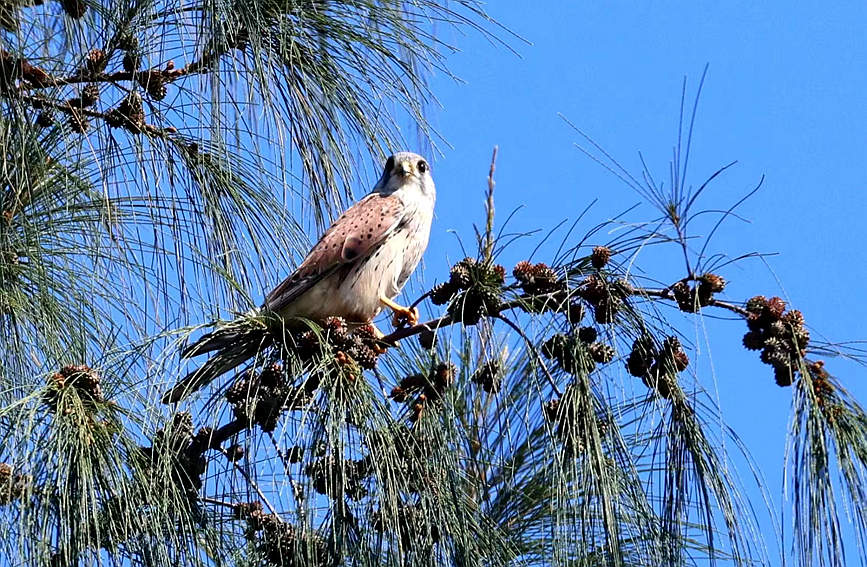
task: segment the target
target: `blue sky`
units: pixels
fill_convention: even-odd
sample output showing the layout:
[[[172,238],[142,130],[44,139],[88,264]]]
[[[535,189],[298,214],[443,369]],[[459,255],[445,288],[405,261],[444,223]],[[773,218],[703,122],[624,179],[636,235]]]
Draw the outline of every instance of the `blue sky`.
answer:
[[[431,80],[441,106],[433,112],[433,121],[450,145],[434,163],[438,192],[437,216],[427,257],[425,282],[442,276],[446,261],[462,257],[452,229],[469,237],[472,223],[481,221],[483,193],[492,146],[498,145],[497,202],[501,214],[522,206],[515,228],[550,227],[565,218],[573,219],[592,199],[599,199],[582,226],[586,229],[641,201],[637,194],[574,147],[581,137],[557,115],[561,114],[590,135],[630,171],[640,174],[639,150],[656,178],[667,178],[669,160],[676,141],[681,85],[686,75],[690,102],[705,64],[710,68],[699,103],[688,181],[697,185],[719,167],[736,159],[739,163],[718,180],[702,200],[705,208],[727,208],[764,179],[762,189],[738,210],[749,222],[731,221],[716,235],[712,250],[733,255],[750,252],[778,253],[764,260],[749,260],[721,271],[730,282],[725,296],[737,301],[758,294],[782,296],[804,312],[812,332],[834,342],[865,338],[862,282],[867,282],[864,243],[867,238],[867,173],[863,164],[867,145],[867,40],[864,35],[867,7],[864,3],[769,3],[557,2],[534,8],[521,1],[492,2],[489,14],[530,43],[511,41],[519,57],[475,35],[445,31],[445,39],[462,47],[448,62],[462,84],[438,73]],[[724,415],[749,447],[763,471],[778,511],[791,390],[776,387],[770,369],[739,345],[744,328],[741,322],[707,320],[701,331],[709,334],[715,376],[702,376],[704,386],[718,394]],[[862,400],[867,400],[866,369],[840,360],[829,360],[829,368]],[[644,266],[662,280],[673,281],[683,276],[677,255]],[[634,221],[654,219],[656,212],[644,204],[627,217]],[[505,263],[530,250],[518,246]]]

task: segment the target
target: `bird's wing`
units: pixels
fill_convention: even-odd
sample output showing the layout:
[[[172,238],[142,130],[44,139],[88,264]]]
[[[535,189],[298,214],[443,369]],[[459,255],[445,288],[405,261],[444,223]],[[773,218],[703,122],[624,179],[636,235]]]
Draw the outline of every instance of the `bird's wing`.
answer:
[[[288,277],[266,296],[264,307],[273,311],[279,312],[302,294],[341,266],[355,261],[366,256],[393,233],[403,220],[405,211],[402,201],[393,194],[385,196],[378,193],[372,193],[351,207],[340,217],[328,229],[295,272]]]

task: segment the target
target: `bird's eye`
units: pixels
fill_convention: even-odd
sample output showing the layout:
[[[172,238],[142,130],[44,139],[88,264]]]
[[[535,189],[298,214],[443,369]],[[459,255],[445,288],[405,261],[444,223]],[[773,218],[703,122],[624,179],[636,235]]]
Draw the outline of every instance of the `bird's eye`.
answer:
[[[385,172],[389,173],[393,170],[394,166],[394,157],[392,156],[387,159],[387,161],[385,165]]]
[[[424,173],[428,170],[428,165],[426,162],[422,160],[423,161],[419,161],[417,165],[419,172]]]

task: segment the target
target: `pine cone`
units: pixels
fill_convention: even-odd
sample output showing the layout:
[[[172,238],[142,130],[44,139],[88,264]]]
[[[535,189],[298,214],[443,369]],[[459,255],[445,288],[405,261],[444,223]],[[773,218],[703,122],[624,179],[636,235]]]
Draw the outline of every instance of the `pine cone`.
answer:
[[[403,377],[399,384],[400,389],[408,390],[417,389],[422,387],[426,384],[425,379],[421,374],[414,374]]]
[[[118,41],[118,49],[128,52],[134,50],[138,48],[138,41],[135,35],[130,32],[125,32],[119,36]]]
[[[718,275],[711,273],[706,273],[699,278],[700,286],[706,289],[709,294],[723,292],[726,285],[725,279]]]
[[[774,375],[776,384],[781,387],[791,386],[793,382],[793,373],[792,369],[787,366],[781,366],[777,367],[774,367]]]
[[[556,272],[544,263],[531,264],[527,261],[523,261],[518,263],[513,270],[513,275],[518,281],[522,289],[526,294],[533,295],[539,295],[551,293],[561,290],[565,286],[560,282]]]
[[[399,386],[395,386],[390,392],[389,397],[396,402],[401,403],[405,402],[408,398],[408,395],[405,389]]]
[[[89,51],[85,59],[85,69],[92,74],[97,74],[102,72],[105,68],[107,63],[107,59],[104,52],[100,49],[94,49]]]
[[[352,354],[352,356],[358,364],[360,366],[364,369],[372,370],[377,366],[378,354],[371,348],[365,345],[361,345],[356,348]]]
[[[582,327],[578,330],[578,337],[581,341],[589,344],[595,342],[598,336],[597,330],[593,327],[586,326]]]
[[[689,359],[687,354],[682,350],[676,350],[673,355],[673,360],[675,368],[678,372],[682,372],[688,367],[689,363]]]
[[[596,362],[602,364],[610,363],[613,359],[616,353],[613,347],[598,342],[594,342],[588,346],[588,352],[591,358]]]
[[[431,399],[437,399],[443,395],[446,389],[450,387],[454,382],[457,370],[454,364],[443,363],[439,363],[432,368],[430,383],[432,386],[432,391],[425,391]]]
[[[141,67],[142,63],[141,56],[134,51],[128,51],[124,56],[122,60],[122,66],[124,70],[129,73],[132,73],[136,71]]]
[[[745,305],[745,309],[750,313],[760,316],[764,311],[767,305],[767,299],[763,296],[755,296],[747,301]]]
[[[283,369],[282,364],[276,362],[267,366],[260,371],[257,378],[260,385],[266,388],[281,388],[285,387],[286,382],[284,378],[285,376]]]
[[[450,281],[436,285],[431,291],[430,295],[431,301],[434,305],[443,305],[449,302],[452,297],[457,291],[456,287]]]
[[[790,358],[786,352],[779,349],[766,346],[762,351],[760,358],[765,363],[777,368],[785,368],[789,367]]]
[[[243,459],[245,455],[245,450],[243,446],[239,444],[233,444],[227,449],[225,454],[227,458],[230,462],[237,462]]]
[[[450,306],[449,313],[463,324],[469,326],[477,324],[487,313],[486,307],[481,297],[476,293],[468,293],[463,296],[463,300],[454,302]]]
[[[347,341],[349,334],[346,325],[346,321],[341,317],[330,317],[324,321],[323,328],[326,331],[329,342],[334,345],[340,347]]]
[[[795,330],[793,336],[794,341],[799,350],[804,349],[808,346],[810,339],[810,335],[809,331],[805,328],[802,327]]]
[[[488,280],[492,283],[502,284],[505,280],[505,269],[502,265],[496,264],[491,264],[488,269]]]
[[[577,300],[569,303],[566,309],[567,318],[570,323],[574,325],[580,323],[584,317],[585,313],[585,309],[583,303]]]
[[[771,337],[782,337],[790,333],[790,329],[783,321],[778,319],[772,321],[764,327],[766,334]]]
[[[513,269],[513,275],[518,282],[522,284],[531,280],[533,272],[533,267],[532,263],[526,260],[522,260]]]
[[[751,350],[760,350],[764,348],[765,338],[763,333],[759,331],[748,331],[743,338],[743,344],[746,349]]]
[[[499,311],[502,304],[500,299],[501,289],[489,287],[485,287],[479,290],[479,295],[481,300],[485,307],[486,314],[491,315],[496,315]]]
[[[100,90],[98,84],[93,83],[87,85],[81,90],[80,95],[81,105],[87,107],[92,106],[99,100]]]
[[[804,326],[805,322],[803,315],[799,310],[791,310],[782,315],[782,322],[793,327],[798,328]]]
[[[500,360],[497,359],[485,362],[482,366],[477,369],[472,378],[473,382],[482,386],[483,390],[488,393],[495,393],[499,391],[503,372],[502,364]]]
[[[576,294],[587,301],[592,305],[596,305],[609,295],[605,280],[592,273],[581,283],[576,291]]]
[[[123,127],[132,133],[141,133],[145,120],[145,115],[141,95],[136,92],[131,92],[123,100],[117,108],[109,112],[106,118],[106,122],[112,127]]]
[[[689,313],[694,313],[698,311],[698,307],[700,303],[696,301],[696,296],[693,289],[686,281],[678,281],[669,288],[674,297],[681,311]]]
[[[672,378],[667,374],[652,370],[642,379],[646,386],[652,389],[661,397],[665,399],[671,399],[671,382]]]
[[[547,358],[550,359],[557,358],[562,355],[562,353],[568,340],[565,335],[558,333],[547,339],[541,346],[540,352]]]
[[[470,258],[466,258],[451,268],[450,273],[450,278],[449,282],[453,288],[460,290],[463,289],[468,289],[472,284],[472,278],[470,269],[476,266],[477,263],[475,259]]]
[[[642,377],[646,376],[652,366],[657,354],[652,341],[649,337],[636,339],[633,344],[632,349],[626,363],[628,372],[635,377]]]
[[[616,315],[622,307],[622,300],[611,295],[608,295],[598,302],[594,311],[595,321],[600,324],[608,324],[614,322]]]
[[[423,329],[418,336],[419,343],[422,348],[426,350],[430,350],[433,348],[435,337],[435,333],[432,331],[427,329]]]
[[[594,268],[600,269],[606,266],[610,260],[612,252],[608,247],[602,246],[598,246],[593,248],[591,255],[591,262]]]
[[[71,113],[67,123],[69,127],[73,132],[81,134],[86,133],[90,126],[89,120],[86,116],[73,113]]]
[[[43,128],[51,127],[54,123],[54,116],[52,112],[47,110],[39,113],[36,119],[36,124]]]
[[[163,75],[161,71],[153,70],[138,75],[138,82],[147,92],[151,99],[159,101],[164,99],[167,93],[166,83]]]
[[[768,316],[772,319],[777,319],[781,318],[785,310],[786,304],[781,298],[777,297],[772,297],[767,303],[766,308],[766,312]]]

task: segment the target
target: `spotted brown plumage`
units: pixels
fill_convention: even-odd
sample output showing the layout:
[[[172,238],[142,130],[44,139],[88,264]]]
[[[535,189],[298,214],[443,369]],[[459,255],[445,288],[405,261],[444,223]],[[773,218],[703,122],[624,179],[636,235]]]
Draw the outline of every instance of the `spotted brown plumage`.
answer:
[[[417,319],[417,312],[400,306],[393,301],[415,269],[427,246],[435,201],[435,187],[427,161],[413,152],[400,152],[389,157],[379,180],[371,192],[341,215],[322,236],[295,271],[270,292],[258,312],[275,314],[288,322],[297,317],[321,322],[330,317],[343,317],[347,322],[359,324],[370,323],[385,305],[412,323]],[[224,327],[206,335],[185,350],[184,357],[217,351],[202,367],[184,378],[163,396],[164,403],[177,401],[252,357],[263,347],[261,340],[242,339],[230,323]]]

